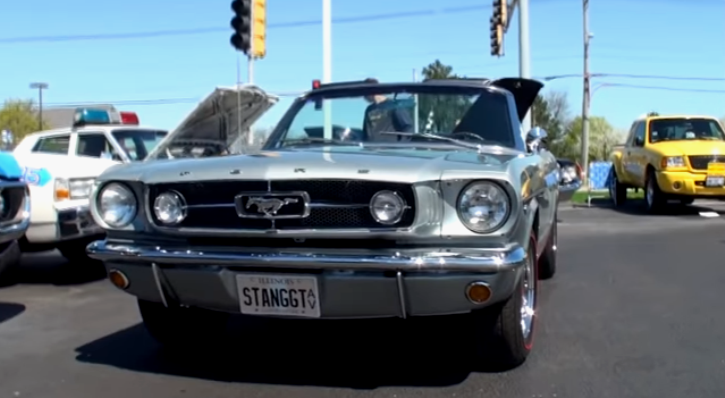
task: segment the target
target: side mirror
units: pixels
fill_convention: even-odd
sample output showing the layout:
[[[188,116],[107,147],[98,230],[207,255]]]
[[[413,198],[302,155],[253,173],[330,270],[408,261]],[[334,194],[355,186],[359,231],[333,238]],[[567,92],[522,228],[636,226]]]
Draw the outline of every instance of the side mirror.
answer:
[[[634,142],[635,146],[644,146],[644,139],[641,137],[635,137],[635,138]]]
[[[542,128],[538,127],[534,127],[527,133],[526,138],[526,143],[528,148],[532,151],[537,151],[542,143],[544,142],[548,136],[547,132]]]

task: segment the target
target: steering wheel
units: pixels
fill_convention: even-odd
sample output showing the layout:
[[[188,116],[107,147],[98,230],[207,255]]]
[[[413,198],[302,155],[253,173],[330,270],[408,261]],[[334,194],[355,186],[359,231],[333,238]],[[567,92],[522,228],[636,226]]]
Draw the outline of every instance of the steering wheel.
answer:
[[[462,138],[471,138],[480,141],[486,141],[485,139],[478,135],[470,132],[456,132],[450,135],[451,138],[457,138],[458,135]]]

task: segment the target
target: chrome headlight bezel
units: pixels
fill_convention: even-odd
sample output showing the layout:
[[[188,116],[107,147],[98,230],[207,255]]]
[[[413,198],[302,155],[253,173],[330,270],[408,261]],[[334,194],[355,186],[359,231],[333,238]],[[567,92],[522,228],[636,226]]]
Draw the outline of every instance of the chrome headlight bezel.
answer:
[[[169,191],[165,191],[155,197],[152,208],[154,217],[157,221],[165,226],[172,226],[177,225],[184,221],[188,214],[187,211],[187,204],[185,198],[177,191],[171,190]],[[178,215],[174,218],[166,222],[160,215],[160,202],[163,198],[167,198],[176,203],[178,210]]]
[[[473,232],[480,234],[486,234],[494,232],[505,226],[510,218],[513,211],[513,201],[510,192],[501,182],[493,180],[476,180],[469,183],[464,186],[459,193],[456,202],[456,213],[461,223],[468,229]],[[500,198],[499,205],[505,206],[505,210],[504,214],[497,223],[480,226],[470,222],[469,215],[463,212],[464,201],[466,201],[468,197],[473,196],[472,189],[485,187],[497,193],[497,197]]]
[[[93,197],[92,213],[97,224],[107,229],[122,229],[132,224],[138,214],[139,208],[139,201],[133,189],[128,185],[122,182],[116,181],[109,181],[101,185],[97,188]],[[104,194],[112,190],[116,190],[116,192],[124,194],[126,200],[121,200],[118,206],[127,208],[123,211],[123,215],[116,221],[111,221],[104,215],[111,210],[103,207],[108,207],[108,203],[104,203]],[[127,200],[127,203],[121,203]]]
[[[370,201],[369,207],[371,215],[375,221],[383,225],[392,226],[400,222],[404,216],[407,205],[403,197],[397,192],[389,190],[381,190],[373,195]],[[380,206],[376,205],[376,201],[380,201],[384,196],[395,204],[399,210],[395,216],[387,220],[380,217],[377,211]]]

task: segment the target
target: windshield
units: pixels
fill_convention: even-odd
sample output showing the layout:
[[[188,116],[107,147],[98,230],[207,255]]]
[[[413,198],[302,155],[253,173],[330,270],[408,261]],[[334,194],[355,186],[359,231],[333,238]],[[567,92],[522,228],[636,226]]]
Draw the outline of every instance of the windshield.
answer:
[[[131,161],[139,161],[145,159],[146,157],[163,138],[167,135],[167,131],[156,130],[131,129],[127,130],[120,129],[112,131],[112,134],[120,146],[124,151]]]
[[[713,119],[699,118],[663,119],[649,121],[650,138],[650,143],[678,140],[714,140],[721,141],[725,140],[722,129],[719,123]]]
[[[436,86],[409,86],[404,89],[381,86],[321,91],[298,101],[282,121],[266,146],[270,149],[304,145],[345,144],[372,144],[442,141],[434,139],[433,135],[484,145],[497,145],[516,149],[517,141],[514,133],[507,97],[482,87]],[[326,109],[329,109],[329,133],[325,135]]]

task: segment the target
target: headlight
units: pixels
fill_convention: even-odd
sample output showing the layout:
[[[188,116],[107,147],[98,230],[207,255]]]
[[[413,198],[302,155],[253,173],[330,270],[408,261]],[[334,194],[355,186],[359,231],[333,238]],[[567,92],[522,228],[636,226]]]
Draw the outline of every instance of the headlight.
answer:
[[[577,171],[576,167],[572,166],[569,166],[561,168],[561,180],[567,182],[575,180],[579,177],[577,175]]]
[[[169,225],[177,224],[183,221],[186,216],[186,204],[182,196],[178,192],[168,191],[170,192],[165,192],[156,197],[153,208],[155,216],[161,223]]]
[[[109,183],[98,192],[97,201],[97,211],[102,221],[112,228],[121,228],[126,226],[131,223],[136,215],[137,209],[137,201],[135,196],[131,190],[125,185],[118,183]]]
[[[670,168],[685,167],[684,158],[681,156],[676,156],[674,157],[664,157],[662,160],[662,164],[663,168]]]
[[[89,197],[93,187],[94,182],[94,178],[86,179],[72,179],[56,178],[54,182],[54,196],[56,201],[79,199],[86,199]]]
[[[370,212],[374,219],[381,224],[388,225],[392,225],[398,223],[402,217],[406,207],[405,201],[403,199],[398,193],[392,191],[384,190],[376,193],[371,200],[370,205]]]
[[[462,223],[469,229],[474,232],[481,233],[486,233],[491,232],[501,227],[507,220],[511,211],[511,201],[506,191],[498,183],[486,181],[479,181],[472,183],[465,187],[459,196],[457,203],[457,209],[458,215]]]

